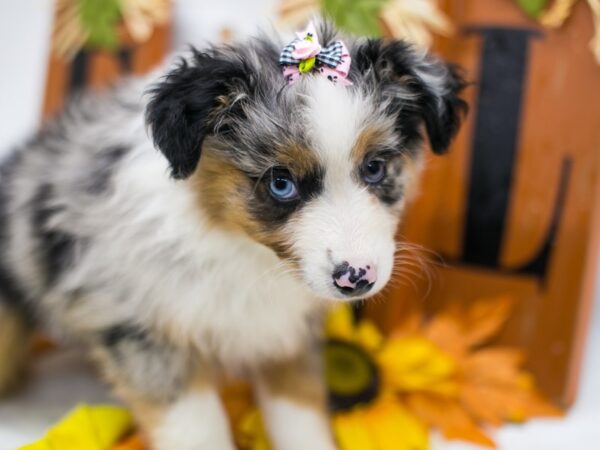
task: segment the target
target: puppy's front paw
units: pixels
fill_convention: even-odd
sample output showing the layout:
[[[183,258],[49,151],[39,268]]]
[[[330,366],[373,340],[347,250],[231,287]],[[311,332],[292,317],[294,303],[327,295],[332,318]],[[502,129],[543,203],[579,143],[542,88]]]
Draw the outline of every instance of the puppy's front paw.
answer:
[[[229,432],[230,431],[217,428],[213,428],[209,425],[212,420],[203,423],[203,417],[193,416],[176,426],[172,425],[167,428],[163,426],[153,434],[152,445],[152,450],[236,450]]]
[[[152,449],[155,450],[235,450],[235,447],[230,439],[219,438],[215,436],[209,437],[204,436],[202,437],[195,436],[197,430],[180,430],[183,435],[176,437],[172,436],[167,438],[164,437],[156,438],[152,444]]]
[[[281,399],[272,399],[264,408],[265,417],[269,430],[272,442],[276,450],[337,450],[324,412],[316,408]]]
[[[152,433],[152,450],[235,450],[226,415],[216,393],[212,391],[189,394],[175,403],[164,417],[162,422]]]

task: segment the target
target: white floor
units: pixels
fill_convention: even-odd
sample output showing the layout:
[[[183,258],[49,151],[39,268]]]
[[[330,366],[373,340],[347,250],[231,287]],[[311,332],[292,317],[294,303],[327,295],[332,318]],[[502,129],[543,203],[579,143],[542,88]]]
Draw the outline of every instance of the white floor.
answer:
[[[14,397],[0,401],[0,450],[13,450],[42,436],[47,428],[55,423],[73,407],[79,403],[98,403],[113,402],[106,389],[98,380],[91,367],[84,362],[80,356],[74,352],[57,352],[41,358],[36,362],[32,378],[23,392]]]
[[[50,28],[51,0],[0,0],[0,53],[3,63],[0,77],[0,153],[21,140],[38,122]],[[12,450],[41,436],[44,430],[80,401],[96,403],[111,400],[105,389],[98,381],[92,370],[74,353],[56,353],[40,359],[36,364],[32,380],[25,392],[15,398],[0,402],[0,450]],[[595,355],[600,355],[600,293],[599,289],[586,356],[579,399],[566,418],[558,421],[533,421],[523,426],[507,426],[495,434],[502,450],[600,450],[600,359]],[[179,46],[186,42],[208,39],[217,34],[221,26],[228,26],[237,33],[245,33],[265,19],[276,0],[223,0],[216,2],[197,0],[178,0],[176,4],[176,25],[175,45]],[[434,436],[435,450],[465,450],[474,448],[460,443],[448,443]]]

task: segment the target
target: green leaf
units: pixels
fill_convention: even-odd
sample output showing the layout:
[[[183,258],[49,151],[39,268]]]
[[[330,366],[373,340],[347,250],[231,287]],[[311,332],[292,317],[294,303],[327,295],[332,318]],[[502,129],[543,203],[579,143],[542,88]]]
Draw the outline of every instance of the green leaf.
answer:
[[[118,0],[79,0],[80,4],[80,18],[83,26],[89,34],[87,44],[91,46],[112,50],[118,46],[118,24],[121,18],[121,12]]]
[[[537,18],[542,12],[546,6],[549,0],[516,0],[518,4],[524,12],[528,15],[533,18]]]
[[[324,15],[332,19],[339,28],[354,34],[376,37],[381,35],[381,30],[379,21],[379,17],[381,9],[389,0],[323,0],[322,6]]]

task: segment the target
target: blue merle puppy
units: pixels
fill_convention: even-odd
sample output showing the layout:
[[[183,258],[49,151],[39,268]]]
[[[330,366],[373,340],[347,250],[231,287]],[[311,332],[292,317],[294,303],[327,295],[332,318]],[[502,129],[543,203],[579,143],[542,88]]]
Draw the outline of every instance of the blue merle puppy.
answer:
[[[426,135],[434,152],[444,153],[457,130],[465,104],[458,96],[464,84],[454,68],[402,41],[351,39],[341,46],[332,27],[323,24],[309,39],[296,39],[282,69],[280,57],[283,42],[262,36],[240,44],[192,51],[150,77],[128,81],[106,94],[83,95],[25,145],[2,162],[0,180],[0,390],[8,390],[24,368],[31,332],[38,327],[58,339],[87,347],[118,396],[128,404],[155,450],[231,450],[235,447],[218,393],[218,380],[229,376],[244,377],[253,382],[273,445],[278,450],[334,450],[336,446],[329,432],[317,350],[319,320],[329,304],[369,297],[384,288],[393,270],[396,229],[406,204],[415,191],[423,157],[421,148]],[[318,58],[319,49],[330,49],[328,60]]]

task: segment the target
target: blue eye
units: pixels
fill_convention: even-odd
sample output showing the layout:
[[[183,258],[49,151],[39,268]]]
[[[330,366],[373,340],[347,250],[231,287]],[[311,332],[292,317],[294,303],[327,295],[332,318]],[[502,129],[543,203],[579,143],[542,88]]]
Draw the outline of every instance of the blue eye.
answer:
[[[298,190],[294,181],[290,177],[289,175],[279,174],[273,173],[271,181],[269,187],[271,193],[275,199],[282,201],[290,201],[296,199],[298,196]]]
[[[365,164],[363,171],[363,176],[365,181],[369,184],[377,184],[381,182],[385,177],[386,173],[386,169],[385,162],[379,159],[375,159],[370,161]]]

